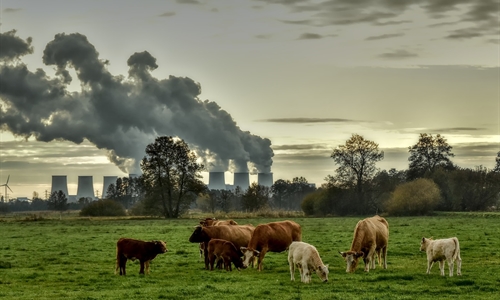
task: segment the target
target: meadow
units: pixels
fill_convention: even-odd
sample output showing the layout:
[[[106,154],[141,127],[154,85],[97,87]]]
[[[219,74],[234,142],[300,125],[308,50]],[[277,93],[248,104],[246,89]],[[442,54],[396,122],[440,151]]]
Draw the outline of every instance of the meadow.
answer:
[[[0,218],[0,299],[246,299],[465,299],[497,299],[500,294],[500,214],[444,214],[428,217],[386,217],[391,227],[388,251],[388,269],[384,270],[379,266],[368,273],[363,272],[362,262],[355,273],[346,274],[344,261],[338,252],[349,250],[355,224],[363,217],[305,218],[290,218],[302,225],[304,241],[316,246],[325,264],[329,264],[329,281],[323,284],[314,273],[311,284],[301,284],[298,270],[295,275],[296,281],[291,283],[286,253],[268,253],[264,260],[264,269],[261,273],[254,269],[229,272],[222,270],[207,271],[199,257],[198,245],[189,243],[188,239],[198,221],[196,218],[171,220],[160,219],[100,218],[88,218],[68,217],[37,220],[33,218]],[[146,240],[160,239],[166,241],[169,251],[153,260],[150,275],[139,275],[139,263],[128,261],[127,276],[114,275],[116,242],[121,236]],[[434,265],[430,275],[426,274],[426,255],[418,250],[422,236],[438,238],[457,236],[460,240],[462,263],[462,276],[440,277],[438,264]],[[240,224],[260,224],[284,219],[268,218],[234,219]]]

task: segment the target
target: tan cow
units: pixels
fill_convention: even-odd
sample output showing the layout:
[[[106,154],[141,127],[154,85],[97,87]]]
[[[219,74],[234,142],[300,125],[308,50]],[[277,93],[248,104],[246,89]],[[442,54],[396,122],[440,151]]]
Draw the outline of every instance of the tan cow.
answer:
[[[434,262],[438,261],[439,263],[440,272],[441,276],[445,276],[444,270],[445,260],[448,262],[449,270],[449,277],[453,276],[454,262],[457,261],[457,275],[461,276],[461,265],[462,261],[460,255],[460,251],[459,242],[456,236],[451,238],[434,240],[430,238],[429,239],[422,237],[420,251],[425,251],[427,255],[427,274],[429,274]]]
[[[288,221],[274,222],[258,225],[255,229],[249,242],[247,247],[242,247],[240,248],[243,253],[244,257],[243,265],[247,268],[254,257],[258,257],[258,270],[262,271],[262,262],[267,251],[274,252],[282,252],[286,250],[293,241],[301,241],[301,226],[295,222],[287,220]]]
[[[150,241],[150,242],[138,240],[127,238],[120,238],[117,243],[116,260],[116,264],[115,275],[119,268],[120,275],[126,275],[126,265],[127,259],[133,260],[138,259],[140,262],[140,270],[139,274],[144,274],[144,271],[149,274],[149,269],[150,261],[154,259],[158,255],[167,252],[166,243],[162,241]]]
[[[251,238],[253,232],[255,228],[250,225],[223,225],[219,226],[209,226],[205,227],[201,226],[197,226],[192,234],[189,239],[190,242],[195,243],[204,243],[205,268],[209,270],[208,251],[208,244],[210,240],[215,238],[219,239],[223,239],[232,242],[239,250],[240,247],[248,244]]]
[[[317,250],[314,246],[303,242],[295,241],[290,244],[289,249],[288,259],[290,270],[291,277],[291,281],[294,281],[295,266],[297,266],[299,270],[301,277],[301,281],[304,283],[311,283],[311,272],[315,271],[319,278],[324,282],[328,282],[328,273],[329,275],[328,265],[324,265],[319,254]]]
[[[211,239],[208,244],[208,254],[210,267],[210,271],[214,269],[214,261],[223,261],[224,267],[227,271],[232,271],[232,263],[239,270],[244,267],[240,256],[240,252],[232,242],[226,240],[220,239]]]
[[[380,256],[383,261],[383,268],[387,270],[387,248],[389,236],[389,226],[386,220],[378,215],[361,220],[360,220],[355,227],[354,234],[350,250],[346,252],[339,252],[346,261],[346,272],[355,272],[357,267],[359,258],[363,257],[365,265],[364,271],[369,273],[369,269],[375,269],[375,255],[379,256],[379,265],[381,262]]]

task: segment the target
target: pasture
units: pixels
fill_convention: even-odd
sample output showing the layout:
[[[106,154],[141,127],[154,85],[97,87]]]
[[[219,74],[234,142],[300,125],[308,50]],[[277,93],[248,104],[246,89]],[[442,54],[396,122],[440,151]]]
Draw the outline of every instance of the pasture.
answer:
[[[7,299],[251,299],[454,299],[496,299],[500,293],[500,214],[460,214],[446,214],[429,217],[387,217],[390,227],[387,271],[377,265],[377,269],[364,274],[362,261],[354,274],[346,274],[345,263],[338,251],[349,250],[354,228],[360,217],[332,218],[290,218],[302,225],[303,240],[316,246],[325,264],[329,264],[329,282],[323,284],[314,273],[310,284],[302,284],[297,270],[295,276],[295,282],[291,282],[286,253],[268,253],[264,260],[264,269],[261,273],[254,269],[229,272],[222,270],[207,271],[199,258],[198,245],[187,241],[199,219],[166,220],[162,219],[131,219],[67,218],[36,221],[0,219],[0,298]],[[128,261],[127,276],[114,275],[116,242],[121,236],[146,240],[159,239],[166,241],[169,252],[158,256],[151,262],[151,273],[145,276],[139,275],[139,263]],[[426,275],[426,254],[419,251],[421,236],[439,238],[457,236],[460,241],[463,276],[440,277],[438,264],[434,265],[430,275]],[[240,225],[249,223],[255,225],[283,219],[262,218],[258,219],[235,219]]]

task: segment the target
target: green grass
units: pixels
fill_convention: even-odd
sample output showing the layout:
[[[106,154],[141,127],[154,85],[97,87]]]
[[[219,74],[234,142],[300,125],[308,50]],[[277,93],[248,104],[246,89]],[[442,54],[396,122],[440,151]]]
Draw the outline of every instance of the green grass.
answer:
[[[199,259],[198,245],[187,242],[198,219],[163,220],[157,219],[70,218],[66,217],[34,221],[30,218],[0,219],[0,298],[5,299],[226,299],[393,299],[496,299],[500,293],[500,214],[443,214],[431,217],[415,217],[387,218],[390,225],[390,234],[387,271],[379,267],[365,274],[362,262],[354,274],[345,274],[345,264],[338,252],[348,250],[355,224],[361,218],[291,218],[303,226],[303,240],[316,246],[324,262],[330,266],[329,283],[322,283],[315,274],[310,285],[302,284],[297,270],[295,282],[291,282],[286,253],[270,253],[265,256],[263,272],[252,269],[228,272],[222,270],[206,271]],[[115,276],[115,245],[119,237],[128,237],[146,240],[161,239],[166,241],[169,252],[158,256],[151,264],[151,274],[144,276],[138,274],[139,262],[127,262],[127,276]],[[440,277],[438,264],[434,266],[430,275],[426,275],[426,255],[418,250],[421,236],[439,238],[458,236],[461,246],[462,276]],[[241,224],[251,223],[255,225],[278,220],[274,218],[235,219]]]

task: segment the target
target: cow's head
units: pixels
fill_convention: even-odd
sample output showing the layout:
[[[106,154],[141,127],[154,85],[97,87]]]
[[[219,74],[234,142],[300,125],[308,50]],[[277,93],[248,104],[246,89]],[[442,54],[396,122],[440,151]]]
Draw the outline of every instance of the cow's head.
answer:
[[[162,253],[168,252],[168,250],[165,242],[164,241],[156,240],[158,241],[153,241],[153,242],[155,246],[156,252],[161,254]]]
[[[426,251],[427,248],[429,244],[432,239],[433,238],[426,239],[428,238],[423,237],[420,244],[420,251]]]
[[[202,226],[198,225],[195,228],[195,229],[189,239],[189,242],[194,243],[200,243],[205,241],[205,235],[202,229],[203,229]]]
[[[328,265],[319,265],[315,271],[319,278],[324,282],[328,282],[328,273],[329,275]]]
[[[361,251],[356,252],[354,251],[349,251],[345,252],[339,252],[345,260],[346,262],[346,271],[347,273],[351,273],[355,272],[356,269],[358,264],[359,258],[364,256],[364,253]]]
[[[202,219],[200,221],[200,225],[205,226],[212,226],[214,222],[215,221],[218,219],[212,218],[206,217],[208,218]]]
[[[242,258],[238,258],[238,259],[233,260],[233,262],[235,266],[238,270],[239,272],[241,269],[245,269],[248,267],[243,264],[243,260]]]
[[[253,257],[259,257],[260,253],[259,251],[255,250],[245,247],[240,247],[240,249],[243,254],[243,264],[244,268],[248,267],[248,266],[253,259]]]

